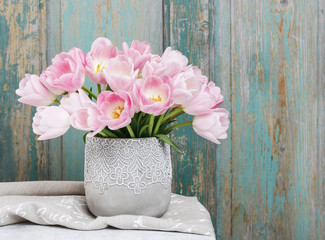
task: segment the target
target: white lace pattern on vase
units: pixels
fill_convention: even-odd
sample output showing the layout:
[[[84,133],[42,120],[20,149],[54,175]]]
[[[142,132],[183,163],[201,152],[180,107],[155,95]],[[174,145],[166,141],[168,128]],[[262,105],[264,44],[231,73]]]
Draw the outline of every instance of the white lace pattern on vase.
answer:
[[[124,139],[107,139],[103,138],[87,137],[85,148],[85,170],[84,181],[85,185],[91,181],[101,194],[111,186],[125,186],[131,190],[136,194],[140,194],[146,187],[152,184],[162,184],[166,189],[171,183],[172,171],[171,167],[170,146],[156,138]]]

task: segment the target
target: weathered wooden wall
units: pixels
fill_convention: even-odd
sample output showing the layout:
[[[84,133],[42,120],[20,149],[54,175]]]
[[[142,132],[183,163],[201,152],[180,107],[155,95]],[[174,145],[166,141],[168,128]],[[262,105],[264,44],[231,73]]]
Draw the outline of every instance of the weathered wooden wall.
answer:
[[[37,141],[35,136],[32,131],[31,127],[32,119],[35,109],[17,102],[17,97],[14,92],[18,87],[19,80],[23,77],[25,72],[39,74],[46,66],[46,15],[44,3],[33,0],[29,1],[0,1],[0,89],[1,93],[0,100],[0,122],[1,126],[0,139],[0,181],[10,181],[46,179],[48,176],[48,143]]]
[[[318,19],[319,10],[317,1],[272,1],[266,0],[246,1],[233,1],[231,9],[232,93],[232,234],[235,239],[244,236],[248,239],[264,238],[297,239],[324,239],[324,198],[324,189],[319,187],[323,180],[324,168],[320,165],[324,158],[318,155],[318,149],[325,147],[318,144],[318,134],[324,129],[318,122],[320,115],[319,98],[324,92],[317,92],[322,80],[318,75],[318,65],[320,50],[318,43],[319,26]]]
[[[149,40],[155,53],[161,53],[165,47],[171,46],[183,52],[189,59],[222,88],[225,99],[223,106],[231,111],[231,126],[229,130],[229,138],[217,146],[199,137],[188,127],[174,131],[173,139],[182,146],[182,151],[173,151],[173,191],[186,195],[196,195],[209,210],[219,239],[325,239],[325,233],[325,128],[325,0],[231,0],[125,0],[97,1],[83,0],[37,0],[21,1],[0,0],[0,181],[12,181],[46,179],[83,180],[83,151],[82,133],[71,130],[63,137],[46,142],[38,142],[31,129],[31,120],[35,109],[18,103],[14,91],[25,72],[39,74],[58,52],[77,46],[87,52],[96,36],[107,36],[119,47],[123,41],[130,42],[134,39]]]

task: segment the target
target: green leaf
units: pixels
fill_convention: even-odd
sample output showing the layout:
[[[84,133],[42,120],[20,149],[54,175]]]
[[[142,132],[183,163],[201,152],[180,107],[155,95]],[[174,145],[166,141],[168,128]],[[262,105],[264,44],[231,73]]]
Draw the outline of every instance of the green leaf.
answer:
[[[146,114],[143,120],[140,125],[141,126],[143,126],[141,128],[146,125],[150,126],[149,125],[150,115],[148,114]],[[149,137],[148,132],[146,136],[147,137]],[[139,137],[141,137],[140,133],[139,132]],[[147,129],[148,128],[144,129],[147,130]],[[141,129],[140,130],[141,132]]]
[[[147,125],[142,126],[139,133],[139,136],[140,138],[144,130],[146,130],[149,126],[149,124],[145,124]]]
[[[113,91],[107,83],[106,90],[107,91]]]
[[[172,131],[173,129],[184,126],[192,125],[192,122],[185,122],[181,123],[175,124],[168,128],[163,131],[168,133]]]
[[[162,123],[163,117],[164,119],[165,114],[161,114],[158,119],[156,123],[155,122],[154,132],[153,130],[153,135],[155,135],[159,133],[159,130]]]
[[[129,125],[126,126],[128,131],[131,138],[135,138],[135,135],[131,126]]]
[[[134,117],[137,122],[140,114],[139,112],[138,112],[139,113],[135,113],[134,116]]]
[[[161,134],[167,135],[172,132],[173,129],[166,129],[160,132],[163,133]]]
[[[146,114],[144,119],[144,123],[147,124],[149,124],[150,119],[150,115],[148,114]]]
[[[86,142],[86,135],[90,132],[86,132],[83,136],[83,140],[85,144]]]
[[[101,137],[108,138],[110,137],[102,131],[98,133]]]
[[[88,95],[90,99],[91,101],[93,97],[89,92]],[[92,91],[92,87],[91,86],[89,90],[90,90],[91,93]]]
[[[112,132],[106,128],[105,128],[99,133],[104,133],[104,135],[106,135],[111,138],[118,138],[118,136],[117,136]]]
[[[152,136],[153,128],[155,121],[155,117],[153,114],[150,116],[149,127],[148,132],[149,136]]]
[[[126,134],[122,132],[122,129],[119,129],[115,130],[111,130],[111,132],[117,136],[119,138],[123,138],[127,135]]]
[[[136,131],[137,133],[136,134],[138,138],[140,136],[139,132],[140,130],[140,126],[142,117],[142,113],[140,113],[137,120],[137,124]]]
[[[133,117],[131,123],[130,124],[132,128],[132,129],[136,129],[137,125],[137,121],[136,121],[135,117]]]
[[[175,120],[168,121],[162,124],[159,129],[158,133],[159,133],[163,132],[168,125],[178,120],[173,119]]]
[[[172,146],[178,150],[180,150],[176,144],[168,137],[165,135],[161,134],[158,134],[154,136],[160,139],[168,144]]]
[[[100,94],[102,90],[101,91],[101,86],[98,82],[97,86],[98,96]]]
[[[129,135],[128,131],[126,127],[119,129],[120,133],[119,133],[118,137],[123,138],[127,138],[125,137]],[[117,130],[113,131],[116,132],[116,131]]]

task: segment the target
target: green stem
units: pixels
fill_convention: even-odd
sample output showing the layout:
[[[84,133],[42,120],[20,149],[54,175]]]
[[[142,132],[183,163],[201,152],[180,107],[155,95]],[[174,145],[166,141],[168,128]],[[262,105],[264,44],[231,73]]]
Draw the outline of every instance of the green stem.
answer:
[[[182,112],[180,112],[175,115],[171,118],[171,120],[176,118],[181,115],[185,113],[183,110]]]
[[[58,103],[56,104],[60,105],[60,101],[56,99],[52,102]]]
[[[158,131],[163,119],[165,114],[162,114],[159,118],[157,123],[154,129],[153,135],[156,135]]]
[[[82,89],[89,94],[96,100],[97,100],[97,96],[88,89],[86,87],[82,86]]]
[[[98,84],[97,85],[98,94],[102,93],[101,92],[101,86],[102,85]]]
[[[179,108],[175,110],[171,112],[171,113],[164,117],[162,121],[165,122],[166,120],[175,118],[179,116],[184,113],[183,109],[181,108]]]
[[[100,134],[100,135],[107,138],[110,137],[102,131],[98,133]]]
[[[137,136],[139,137],[140,126],[143,114],[142,116],[142,112],[141,112],[138,117],[137,124],[137,128],[136,133],[137,131]]]
[[[133,131],[130,125],[128,125],[126,126],[129,133],[131,137],[131,138],[135,138],[134,132]]]
[[[104,129],[99,133],[103,133],[109,137],[114,138],[118,138],[118,136],[114,134],[114,133],[109,130],[105,128],[106,129]]]
[[[152,132],[154,123],[155,116],[153,115],[150,116],[149,127],[149,136],[152,136]]]
[[[192,125],[192,122],[185,122],[177,124],[176,124],[167,129],[166,128],[166,132],[168,132],[176,128],[189,125]]]

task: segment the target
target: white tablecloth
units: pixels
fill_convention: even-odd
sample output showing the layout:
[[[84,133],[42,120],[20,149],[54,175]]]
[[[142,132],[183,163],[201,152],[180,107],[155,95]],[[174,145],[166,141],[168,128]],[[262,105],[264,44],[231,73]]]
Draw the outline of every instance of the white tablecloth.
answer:
[[[212,240],[216,238],[210,236],[206,236],[194,234],[190,234],[175,232],[152,231],[138,230],[124,230],[108,228],[100,230],[88,231],[83,231],[73,230],[61,227],[55,226],[45,226],[28,223],[22,223],[1,227],[0,228],[0,239],[9,240],[105,240],[109,239],[110,240]]]
[[[161,236],[171,234],[171,236],[177,236],[173,232],[177,232],[186,233],[187,239],[207,239],[197,237],[208,236],[214,240],[214,232],[209,213],[197,199],[196,197],[187,197],[175,194],[172,194],[170,205],[167,211],[162,217],[158,218],[144,216],[126,215],[122,215],[110,217],[95,217],[88,209],[84,193],[82,182],[23,182],[19,183],[0,183],[0,239],[8,239],[6,235],[21,234],[11,239],[33,239],[26,237],[31,236],[41,229],[54,233],[50,236],[65,236],[65,234],[72,234],[70,238],[64,239],[72,239],[72,235],[81,240],[83,236],[91,236],[92,232],[100,239],[103,234],[107,236],[107,239],[114,239],[110,235],[122,234],[127,240],[130,232],[132,237],[132,230],[142,230],[136,232],[142,240],[141,234]],[[54,226],[62,226],[60,227],[43,227],[32,225],[25,225],[26,221],[41,225]],[[126,232],[109,229],[111,227],[127,230]],[[98,230],[105,229],[105,231],[88,232],[90,230]],[[74,231],[65,228],[77,230],[88,230],[86,231]],[[181,234],[174,239],[182,239]],[[10,224],[25,223],[22,225],[12,225]],[[81,195],[65,195],[71,193]],[[160,239],[158,237],[150,239]],[[19,231],[15,231],[18,227]],[[26,231],[26,235],[22,233]]]

